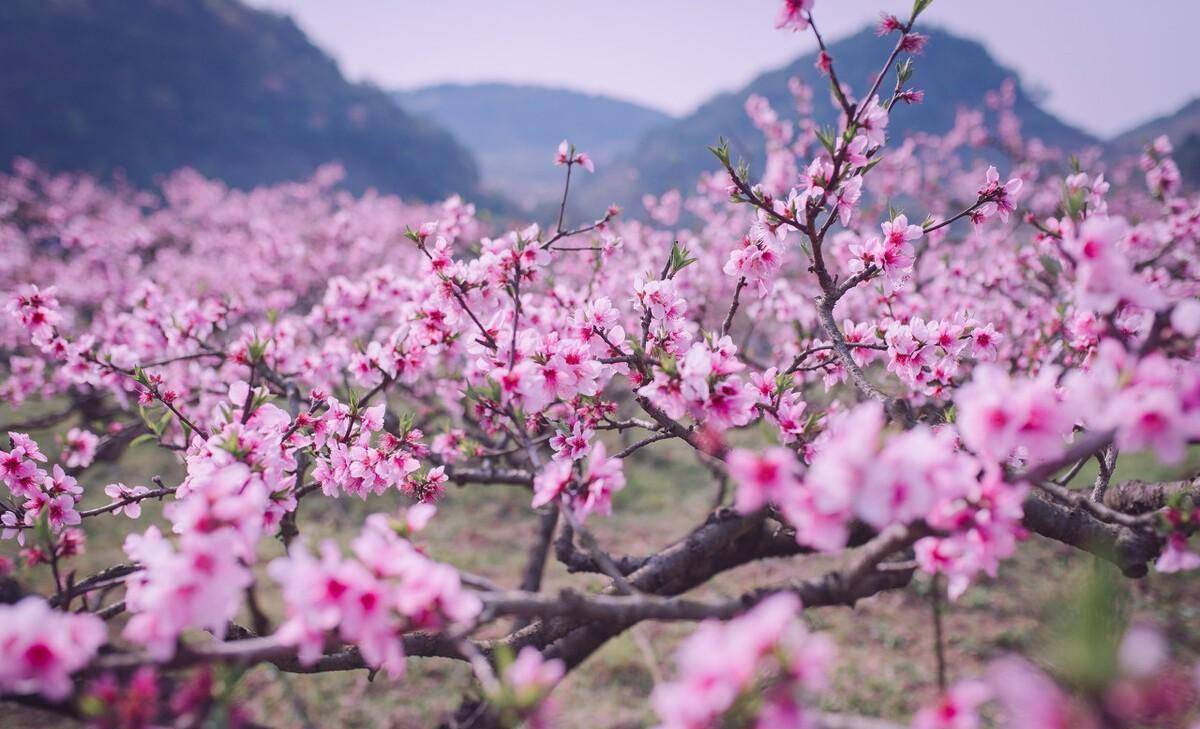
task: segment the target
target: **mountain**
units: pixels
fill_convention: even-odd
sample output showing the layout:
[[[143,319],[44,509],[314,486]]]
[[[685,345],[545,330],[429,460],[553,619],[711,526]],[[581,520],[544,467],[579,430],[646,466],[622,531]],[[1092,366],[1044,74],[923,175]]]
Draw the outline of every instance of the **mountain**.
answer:
[[[612,200],[639,208],[638,199],[643,192],[659,193],[673,187],[690,190],[701,172],[714,169],[717,163],[705,149],[722,136],[729,140],[732,150],[760,167],[765,152],[761,134],[752,124],[743,106],[750,93],[765,96],[782,118],[795,118],[794,106],[788,88],[788,79],[798,76],[813,89],[814,118],[821,124],[833,124],[836,117],[827,79],[815,69],[816,53],[810,53],[779,69],[762,74],[741,89],[714,97],[688,116],[645,133],[630,153],[611,166],[589,193],[586,202],[591,207]],[[982,45],[935,28],[925,28],[930,40],[923,53],[915,58],[915,73],[910,85],[925,90],[925,103],[897,109],[888,130],[893,139],[917,131],[939,133],[952,128],[958,108],[983,108],[985,94],[1017,74],[997,63]],[[877,38],[870,27],[829,45],[840,79],[858,93],[864,93],[894,41]],[[1025,91],[1018,88],[1014,110],[1022,121],[1024,134],[1067,148],[1076,148],[1097,142],[1086,133],[1068,125],[1038,107]],[[894,67],[880,87],[889,90],[894,87]]]
[[[561,139],[568,139],[593,157],[600,169],[631,149],[641,135],[648,130],[671,121],[671,117],[659,111],[609,97],[549,87],[495,83],[447,84],[394,93],[396,101],[411,112],[422,114],[450,131],[477,156],[484,186],[520,202],[528,208],[560,195],[563,182],[563,170],[552,165],[554,153]]]
[[[1183,180],[1194,187],[1200,187],[1200,133],[1193,132],[1182,140],[1176,147],[1174,157],[1180,169]]]
[[[1110,151],[1120,154],[1136,153],[1144,147],[1146,143],[1164,134],[1170,138],[1175,148],[1175,159],[1185,180],[1194,186],[1200,186],[1200,96],[1171,114],[1150,120],[1119,135],[1109,142]]]
[[[1152,119],[1114,137],[1109,143],[1110,147],[1120,151],[1136,153],[1144,147],[1146,143],[1165,133],[1177,145],[1192,135],[1200,135],[1200,96],[1171,114]]]
[[[426,199],[476,190],[478,177],[472,157],[449,133],[403,111],[381,89],[347,82],[332,59],[311,43],[289,17],[248,8],[235,0],[3,0],[0,5],[0,163],[7,166],[16,155],[27,156],[51,168],[107,174],[120,168],[135,183],[144,184],[163,173],[186,165],[240,187],[306,177],[320,164],[337,159],[347,168],[346,186],[355,191],[369,186]]]

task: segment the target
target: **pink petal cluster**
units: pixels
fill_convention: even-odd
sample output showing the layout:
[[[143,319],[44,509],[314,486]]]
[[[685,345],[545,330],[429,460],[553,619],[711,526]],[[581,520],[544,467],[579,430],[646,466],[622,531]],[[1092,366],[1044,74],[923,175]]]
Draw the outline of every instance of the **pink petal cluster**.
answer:
[[[585,153],[575,151],[574,146],[570,144],[567,140],[563,140],[560,144],[556,153],[555,162],[556,165],[571,165],[578,164],[590,172],[594,172],[595,169],[593,160]]]
[[[777,17],[776,24],[777,28],[790,30],[794,32],[800,32],[806,30],[809,26],[808,13],[810,13],[816,0],[784,0]]]
[[[64,465],[68,468],[87,468],[94,460],[99,442],[99,437],[89,431],[78,428],[70,428],[63,439],[61,457]]]
[[[965,445],[975,453],[997,463],[1005,462],[1014,455],[1029,463],[1037,463],[1062,452],[1072,435],[1073,429],[1081,413],[1080,405],[1058,382],[1060,373],[1054,368],[1048,368],[1035,378],[1013,378],[997,366],[982,366],[975,369],[971,381],[957,392],[955,399],[956,412],[955,423]]]
[[[565,663],[558,659],[546,659],[539,650],[531,646],[525,646],[504,669],[500,676],[500,685],[489,693],[490,702],[504,712],[514,714],[521,720],[523,726],[533,729],[548,729],[553,725],[553,717],[556,707],[548,695],[566,673]]]
[[[536,509],[559,498],[580,522],[593,512],[605,515],[611,514],[613,495],[624,488],[625,480],[622,461],[617,458],[608,456],[605,444],[598,440],[592,447],[581,477],[574,474],[575,467],[572,460],[562,459],[552,461],[534,478],[534,495],[531,506]]]
[[[403,633],[413,630],[439,631],[469,622],[481,611],[481,601],[462,586],[457,570],[428,558],[400,534],[410,532],[410,519],[400,530],[386,514],[371,514],[352,545],[353,557],[345,557],[333,540],[323,542],[315,558],[301,541],[293,545],[287,556],[270,562],[268,572],[282,587],[288,616],[275,635],[283,644],[298,646],[300,660],[310,665],[322,655],[328,634],[357,645],[368,665],[384,670],[395,679],[405,671]]]
[[[1118,217],[1091,216],[1078,226],[1068,226],[1065,230],[1063,246],[1076,260],[1075,299],[1080,307],[1103,313],[1111,312],[1120,304],[1131,304],[1147,308],[1158,308],[1165,302],[1161,294],[1136,275],[1131,261],[1122,248],[1128,243],[1129,227],[1125,220]]]
[[[125,607],[132,615],[122,634],[129,640],[146,647],[156,660],[167,660],[175,654],[178,639],[186,629],[203,629],[220,638],[224,637],[228,623],[233,620],[241,608],[244,591],[253,581],[252,575],[238,555],[244,553],[244,546],[233,530],[225,529],[212,533],[185,533],[176,547],[153,525],[142,535],[132,534],[125,539],[124,552],[142,568],[126,579]]]
[[[958,313],[953,318],[927,321],[919,317],[914,317],[906,322],[892,321],[888,323],[883,335],[887,356],[887,369],[915,392],[936,396],[943,395],[955,385],[965,360],[988,361],[996,359],[999,345],[1003,337],[992,324],[986,324]]]
[[[748,612],[725,623],[710,621],[701,624],[678,649],[675,659],[679,674],[674,680],[655,687],[651,700],[662,722],[661,729],[704,729],[721,725],[722,718],[740,698],[750,692],[761,693],[763,697],[759,726],[806,726],[802,719],[810,712],[794,698],[801,691],[818,691],[826,686],[835,658],[834,645],[826,636],[810,633],[797,618],[799,600],[792,595],[780,594],[768,598]],[[794,719],[785,724],[761,723],[772,717],[781,718],[786,716]]]
[[[1027,484],[1008,484],[993,472],[989,472],[980,483],[969,485],[966,491],[956,498],[945,498],[935,505],[926,520],[928,525],[948,535],[920,539],[914,546],[918,564],[928,574],[946,574],[948,595],[953,600],[962,595],[973,579],[981,572],[993,577],[997,576],[1000,562],[1015,552],[1017,542],[1027,534],[1022,522],[1024,514],[1023,503],[1029,492]]]
[[[871,267],[883,272],[885,282],[892,289],[901,288],[906,285],[912,273],[915,257],[913,242],[921,239],[924,233],[922,226],[909,224],[906,216],[902,214],[893,219],[882,224],[882,237],[870,237],[860,245],[851,246],[851,252],[854,256],[849,268],[852,273],[858,274]]]
[[[678,363],[669,363],[667,368],[656,365],[652,381],[639,389],[638,393],[673,418],[689,416],[717,430],[746,425],[755,414],[755,392],[736,374],[746,368],[736,356],[737,348],[728,335],[718,338],[714,336],[692,344]]]
[[[1084,424],[1099,431],[1113,430],[1118,448],[1131,451],[1152,450],[1166,463],[1178,463],[1184,458],[1188,444],[1200,437],[1200,363],[1168,358],[1157,352],[1139,358],[1113,339],[1104,339],[1097,348],[1096,355],[1088,369],[1071,372],[1064,384],[1080,404],[1080,417]]]
[[[106,641],[106,630],[102,621],[93,615],[66,613],[52,609],[42,598],[30,596],[12,605],[0,605],[0,694],[39,695],[52,701],[62,700],[72,692],[71,674],[87,665]]]
[[[977,680],[964,680],[953,685],[931,705],[923,707],[913,718],[911,729],[978,729],[983,726],[979,711],[980,707],[991,697],[991,691],[987,684]]]
[[[104,493],[116,502],[129,502],[117,507],[113,510],[114,514],[123,514],[132,519],[138,519],[141,514],[141,503],[137,500],[140,496],[149,493],[150,489],[144,486],[138,486],[130,487],[123,483],[112,483],[104,487]]]
[[[9,451],[0,450],[0,479],[9,489],[13,502],[21,507],[17,511],[6,509],[0,515],[0,539],[16,538],[20,544],[25,544],[25,533],[43,517],[53,533],[61,533],[68,527],[81,524],[81,517],[76,505],[83,491],[75,478],[71,476],[58,464],[53,465],[49,473],[39,465],[47,460],[36,442],[24,433],[8,432],[11,447]]]
[[[971,216],[973,221],[979,224],[994,216],[998,216],[1002,222],[1006,222],[1010,214],[1016,210],[1016,200],[1023,186],[1023,180],[1015,177],[1003,183],[1000,182],[998,170],[993,166],[989,166],[985,174],[985,183],[978,191],[979,199],[986,200]]]

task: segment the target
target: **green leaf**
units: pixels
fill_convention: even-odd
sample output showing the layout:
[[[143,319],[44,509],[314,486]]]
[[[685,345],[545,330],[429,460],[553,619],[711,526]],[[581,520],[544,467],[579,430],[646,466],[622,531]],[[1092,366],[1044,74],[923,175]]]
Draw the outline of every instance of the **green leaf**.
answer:
[[[713,153],[724,166],[729,166],[729,149],[728,144],[724,137],[720,137],[717,145],[708,147],[708,150]]]
[[[1039,259],[1044,269],[1053,277],[1057,278],[1062,271],[1062,264],[1055,258],[1047,254],[1041,254]]]
[[[261,340],[256,337],[248,346],[247,351],[249,357],[252,362],[258,362],[262,360],[268,345],[269,340]]]
[[[748,163],[744,160],[739,160],[738,164],[735,171],[736,176],[741,180],[745,181],[749,180],[750,173]]]
[[[835,146],[834,141],[837,133],[831,128],[821,128],[816,131],[816,136],[818,140],[831,156],[835,153]]]
[[[669,376],[674,376],[678,371],[678,364],[676,358],[672,355],[664,354],[660,362],[661,369]]]
[[[157,436],[162,434],[159,429],[158,422],[151,418],[150,413],[143,408],[139,406],[139,414],[147,429]]]
[[[1098,690],[1108,685],[1118,672],[1117,655],[1120,639],[1125,629],[1128,597],[1116,569],[1096,559],[1079,579],[1071,599],[1063,601],[1064,610],[1060,613],[1057,628],[1051,635],[1059,636],[1052,645],[1053,661],[1068,684],[1085,692]]]
[[[156,441],[156,436],[151,433],[144,433],[135,437],[130,443],[131,448],[149,441]]]
[[[397,417],[398,421],[398,432],[403,436],[408,434],[414,426],[415,422],[413,414],[410,412],[404,412]]]
[[[1086,203],[1085,190],[1082,189],[1073,191],[1068,190],[1064,192],[1064,196],[1063,207],[1068,216],[1077,219],[1081,217]]]
[[[681,246],[678,240],[673,242],[670,256],[668,270],[668,278],[672,277],[684,268],[698,260],[690,256],[690,252],[686,248]]]
[[[35,523],[34,531],[37,542],[48,545],[51,550],[54,547],[49,522],[49,509],[44,507]]]

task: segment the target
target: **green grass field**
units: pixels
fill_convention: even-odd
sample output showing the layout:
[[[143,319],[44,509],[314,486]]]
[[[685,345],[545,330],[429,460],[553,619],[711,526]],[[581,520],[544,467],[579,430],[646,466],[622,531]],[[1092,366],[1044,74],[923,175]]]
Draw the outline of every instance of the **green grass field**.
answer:
[[[946,642],[950,679],[969,676],[995,655],[1017,650],[1050,667],[1056,664],[1054,632],[1072,619],[1072,600],[1094,557],[1033,536],[993,580],[982,581],[945,609]],[[825,608],[806,613],[813,627],[831,632],[842,650],[836,685],[827,693],[826,708],[904,720],[934,693],[935,672],[929,579],[919,576],[908,588],[864,600],[855,609]],[[234,691],[261,722],[273,727],[430,727],[451,712],[471,681],[464,663],[440,659],[412,659],[406,679],[393,683],[382,676],[370,682],[365,671],[317,675],[282,675],[267,666],[242,675]],[[566,679],[554,694],[563,727],[643,727],[655,723],[647,699],[657,677],[671,675],[673,646],[692,629],[688,624],[645,623],[609,643]],[[627,464],[628,486],[616,499],[613,517],[590,520],[598,539],[612,553],[639,554],[667,545],[704,519],[717,492],[712,476],[669,443]],[[452,487],[423,538],[432,556],[515,588],[537,525],[527,491],[505,486]],[[1200,612],[1200,590],[1188,579],[1153,574],[1144,580],[1120,582],[1129,595],[1130,615],[1164,626],[1175,640],[1181,660],[1193,660],[1200,652],[1195,625]],[[357,500],[328,500],[317,494],[303,501],[299,522],[306,539],[350,541],[366,513],[397,508],[397,496],[378,497],[365,504]],[[793,577],[816,576],[837,565],[835,557],[807,556],[758,563],[727,573],[695,592],[701,596],[732,596],[753,585]],[[112,479],[136,483],[135,474],[160,474],[167,483],[177,483],[180,473],[170,456],[146,444],[129,452],[121,463],[92,469],[86,480],[85,506],[106,503],[101,488]],[[74,565],[82,576],[120,559],[120,542],[132,524],[122,517],[88,521],[88,551]],[[1122,457],[1119,478],[1177,476],[1188,468],[1162,469],[1146,458]],[[3,713],[0,728],[68,726],[59,719],[26,710]],[[570,575],[552,561],[545,586],[599,587],[604,581],[596,576]],[[260,595],[269,615],[281,615],[278,595],[264,579]],[[265,540],[260,565],[283,552],[278,541]],[[160,505],[148,503],[138,528],[160,519]],[[29,571],[20,577],[36,585],[40,575]],[[12,556],[15,544],[7,541],[0,550]],[[1077,477],[1078,484],[1091,483],[1087,471]]]

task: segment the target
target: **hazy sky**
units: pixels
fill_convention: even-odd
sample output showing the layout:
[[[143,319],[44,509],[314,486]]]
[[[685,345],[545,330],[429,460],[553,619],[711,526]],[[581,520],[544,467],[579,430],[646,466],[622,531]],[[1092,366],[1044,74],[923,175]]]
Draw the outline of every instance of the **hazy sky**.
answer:
[[[675,113],[686,113],[716,92],[734,90],[764,70],[780,66],[814,46],[810,34],[796,35],[772,28],[779,0],[249,0],[252,4],[291,13],[309,36],[338,59],[347,76],[392,88],[407,88],[447,81],[505,81],[548,84],[613,95]],[[1200,93],[1200,0],[936,0],[923,19],[982,41],[1001,62],[1019,72],[1027,87],[1046,92],[1045,106],[1066,120],[1101,136],[1116,133],[1152,116],[1170,112]],[[903,15],[912,0],[817,0],[816,19],[826,39],[843,36],[876,19],[881,8]]]

